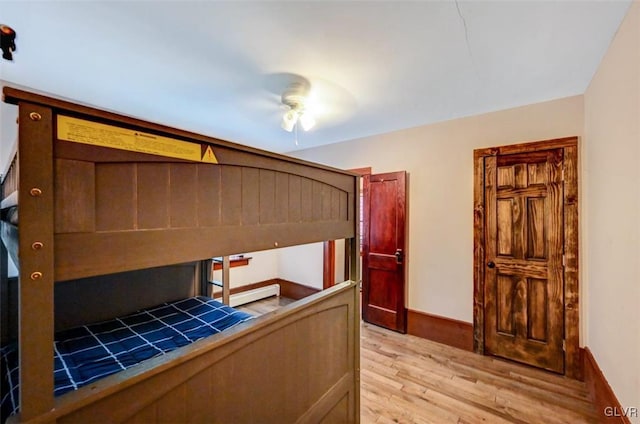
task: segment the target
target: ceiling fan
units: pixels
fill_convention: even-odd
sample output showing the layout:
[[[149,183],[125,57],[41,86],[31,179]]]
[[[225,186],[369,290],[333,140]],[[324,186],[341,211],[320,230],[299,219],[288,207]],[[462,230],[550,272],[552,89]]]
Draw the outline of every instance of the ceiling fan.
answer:
[[[283,116],[281,125],[284,130],[291,132],[301,126],[304,131],[308,131],[315,126],[316,122],[310,102],[310,84],[308,80],[304,79],[300,79],[290,84],[281,97],[281,101],[287,108]]]
[[[292,73],[273,73],[264,75],[260,86],[269,93],[269,119],[280,119],[282,129],[288,132],[293,132],[295,143],[298,147],[298,131],[319,130],[321,125],[323,130],[334,127],[352,116],[357,108],[357,104],[352,94],[339,85],[326,79],[315,76],[304,76]],[[273,115],[275,105],[280,106]],[[315,137],[320,137],[320,131],[316,132]]]

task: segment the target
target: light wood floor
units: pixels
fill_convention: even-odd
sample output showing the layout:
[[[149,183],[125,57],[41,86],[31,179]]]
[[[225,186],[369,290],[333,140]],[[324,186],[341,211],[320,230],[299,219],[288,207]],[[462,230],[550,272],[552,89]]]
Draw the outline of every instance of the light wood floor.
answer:
[[[272,311],[288,304],[294,302],[294,300],[287,298],[279,296],[271,296],[271,297],[236,307],[236,309],[241,310],[255,316],[261,315]]]
[[[404,335],[363,323],[361,329],[361,423],[570,423],[598,423],[595,409],[583,383],[532,368],[491,357],[479,355],[408,335]],[[275,297],[241,307],[251,313],[262,314],[292,301]]]

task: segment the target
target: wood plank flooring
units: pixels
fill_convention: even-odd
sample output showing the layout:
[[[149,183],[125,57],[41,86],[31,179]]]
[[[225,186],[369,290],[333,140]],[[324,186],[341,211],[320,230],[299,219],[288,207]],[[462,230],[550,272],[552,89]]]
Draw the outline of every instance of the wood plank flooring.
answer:
[[[412,336],[399,334],[368,324],[363,324],[361,334],[361,415],[363,423],[589,423],[598,422],[595,409],[584,383],[525,366],[486,356],[479,355]]]
[[[584,383],[525,366],[491,357],[479,355],[409,335],[404,335],[363,323],[361,329],[361,423],[540,423],[550,424],[569,423],[598,423],[596,411]],[[288,299],[274,297],[246,305],[239,308],[258,315],[292,302]]]
[[[255,316],[261,315],[272,311],[288,304],[294,302],[294,300],[280,296],[272,296],[267,298],[236,307],[236,309],[243,311]]]

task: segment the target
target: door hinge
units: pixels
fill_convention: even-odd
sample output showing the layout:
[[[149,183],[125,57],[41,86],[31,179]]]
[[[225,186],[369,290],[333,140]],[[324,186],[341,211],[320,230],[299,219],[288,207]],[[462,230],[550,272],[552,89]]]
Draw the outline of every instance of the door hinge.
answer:
[[[566,341],[567,340],[563,339],[562,344],[562,350],[566,352]]]
[[[565,181],[565,170],[563,166],[561,169],[561,181]]]
[[[564,253],[562,256],[562,266],[565,267],[566,267],[566,257]]]

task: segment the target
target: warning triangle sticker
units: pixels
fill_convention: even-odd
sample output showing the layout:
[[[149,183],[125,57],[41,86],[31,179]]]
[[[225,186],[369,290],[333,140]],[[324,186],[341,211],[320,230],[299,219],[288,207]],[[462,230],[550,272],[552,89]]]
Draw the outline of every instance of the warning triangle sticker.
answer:
[[[202,157],[201,161],[205,163],[212,163],[217,164],[218,162],[216,157],[212,150],[211,146],[207,146]]]

